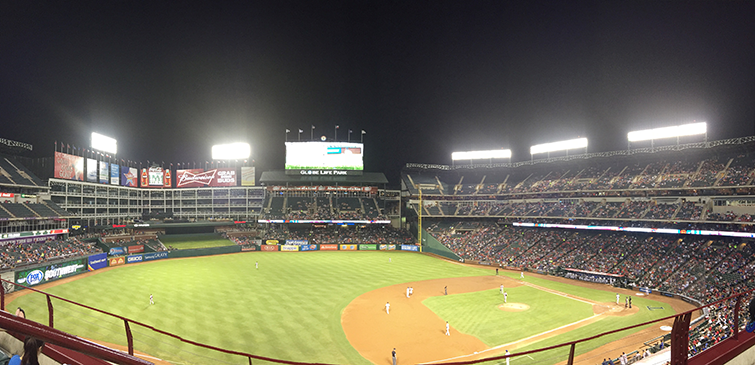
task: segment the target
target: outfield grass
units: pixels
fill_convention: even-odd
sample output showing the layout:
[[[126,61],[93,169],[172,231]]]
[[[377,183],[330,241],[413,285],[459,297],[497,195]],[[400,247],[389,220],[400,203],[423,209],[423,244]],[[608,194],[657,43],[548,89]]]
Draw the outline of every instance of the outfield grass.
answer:
[[[166,246],[171,246],[177,249],[189,249],[202,248],[226,246],[234,245],[235,243],[227,239],[216,233],[210,233],[208,234],[188,234],[166,235],[160,236],[160,241]]]
[[[410,253],[379,252],[310,252],[304,253],[260,252],[159,261],[126,266],[70,282],[50,289],[51,293],[118,314],[179,335],[188,339],[227,349],[287,360],[358,364],[368,364],[348,343],[340,323],[342,310],[354,299],[365,292],[391,285],[438,278],[490,275],[490,270],[463,266],[428,256]],[[500,303],[501,297],[496,290],[427,299],[427,305],[444,318],[463,304],[465,309],[454,322],[454,328],[477,336],[487,344],[493,345],[507,341],[509,334],[528,330],[540,332],[532,323],[519,320],[506,321],[507,312],[496,311],[508,324],[499,328],[489,318],[493,297]],[[80,336],[125,345],[124,323],[55,300],[55,327]],[[164,359],[191,364],[247,363],[238,357],[224,356],[176,341],[132,325],[136,349]],[[512,300],[532,305],[533,309],[524,313],[535,313],[541,316],[559,316],[543,305],[559,299],[529,287],[506,288]],[[44,295],[30,294],[16,299],[9,306],[22,306],[30,319],[47,324],[47,307]],[[614,294],[533,278],[526,278],[539,285],[600,301],[609,301]],[[643,320],[635,315],[600,321],[578,335],[569,332],[568,337],[592,335],[606,330],[606,324],[614,328]],[[589,304],[586,309],[575,309],[575,314],[564,314],[558,321],[567,321],[588,315]],[[154,294],[156,305],[149,305],[149,294]],[[657,318],[668,314],[654,311],[652,315]],[[563,342],[566,338],[559,336],[552,341]],[[526,296],[532,301],[513,299]],[[641,298],[637,298],[636,305],[643,305]],[[255,270],[255,262],[259,262],[260,268]]]

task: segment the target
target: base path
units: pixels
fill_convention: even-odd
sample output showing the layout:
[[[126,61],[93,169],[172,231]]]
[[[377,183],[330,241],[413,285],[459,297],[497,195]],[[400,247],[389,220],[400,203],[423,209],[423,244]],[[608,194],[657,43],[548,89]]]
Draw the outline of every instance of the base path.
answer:
[[[398,363],[409,364],[474,360],[500,355],[504,352],[504,347],[510,351],[523,347],[595,322],[607,316],[622,316],[636,314],[639,308],[626,309],[614,303],[599,303],[534,285],[504,276],[490,276],[439,279],[388,286],[361,295],[352,301],[342,312],[341,323],[348,341],[363,357],[375,364],[391,364],[391,349],[396,348]],[[524,285],[592,304],[594,316],[514,342],[490,348],[474,336],[457,332],[451,323],[450,336],[445,336],[445,321],[421,303],[427,297],[444,295],[444,287],[448,286],[448,295],[495,289],[499,289],[502,283],[507,288]],[[541,278],[625,294],[630,292],[600,284],[589,283],[554,277],[529,274]],[[605,350],[614,351],[622,346],[619,341],[602,347],[582,356],[582,361],[592,364],[595,356]],[[674,308],[678,313],[695,307],[679,300],[674,300]],[[508,307],[500,307],[501,310],[524,310],[518,302]],[[649,340],[659,325],[643,331]],[[409,285],[415,289],[411,298],[406,298],[406,289]],[[386,314],[385,303],[390,302],[390,314]],[[654,295],[654,300],[666,301]]]

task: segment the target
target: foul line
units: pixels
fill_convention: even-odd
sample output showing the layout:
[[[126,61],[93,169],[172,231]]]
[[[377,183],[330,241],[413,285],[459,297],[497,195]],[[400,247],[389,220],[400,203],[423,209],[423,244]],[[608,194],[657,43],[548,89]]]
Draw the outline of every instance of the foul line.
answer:
[[[603,315],[603,313],[599,314],[596,314],[590,317],[549,330],[535,335],[509,343],[500,345],[480,351],[474,354],[462,355],[446,359],[433,361],[424,363],[425,364],[430,364],[449,361],[467,357],[481,354],[492,350],[496,350],[535,338],[564,328],[578,324],[582,322],[590,320]]]
[[[543,291],[556,295],[557,295],[570,299],[578,301],[592,305],[599,304],[596,302],[583,299],[573,296],[551,289],[543,287],[533,284],[525,282],[523,282],[523,285],[527,286]]]

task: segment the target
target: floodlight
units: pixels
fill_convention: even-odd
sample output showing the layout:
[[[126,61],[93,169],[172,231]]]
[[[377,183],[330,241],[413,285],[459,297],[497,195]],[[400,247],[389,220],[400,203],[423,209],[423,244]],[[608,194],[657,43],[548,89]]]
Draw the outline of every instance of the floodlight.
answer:
[[[502,149],[500,150],[476,151],[454,152],[452,154],[452,160],[463,160],[486,159],[495,159],[499,158],[510,159],[511,157],[511,149]]]
[[[547,153],[551,152],[568,150],[572,149],[585,148],[588,146],[588,142],[587,138],[579,138],[575,139],[555,142],[542,144],[531,146],[530,151],[531,155],[542,153]]]
[[[686,136],[705,134],[707,133],[707,123],[703,122],[695,123],[676,126],[644,130],[628,132],[627,136],[628,142],[633,142],[668,138]]]
[[[91,138],[91,147],[97,150],[108,153],[117,154],[117,142],[115,139],[93,132],[92,131]]]
[[[215,160],[228,160],[241,159],[248,158],[251,154],[251,146],[247,143],[239,142],[235,143],[216,145],[212,146],[212,158]]]

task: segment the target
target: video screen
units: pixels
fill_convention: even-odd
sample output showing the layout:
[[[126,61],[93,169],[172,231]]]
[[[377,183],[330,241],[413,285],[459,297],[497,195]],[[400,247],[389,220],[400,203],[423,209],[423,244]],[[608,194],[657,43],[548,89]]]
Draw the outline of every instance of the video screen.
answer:
[[[318,175],[342,175],[361,174],[363,170],[363,144],[359,143],[341,142],[286,142],[286,160],[285,169],[287,174]]]
[[[55,152],[54,178],[82,181],[84,180],[84,157],[76,156],[59,152]]]

